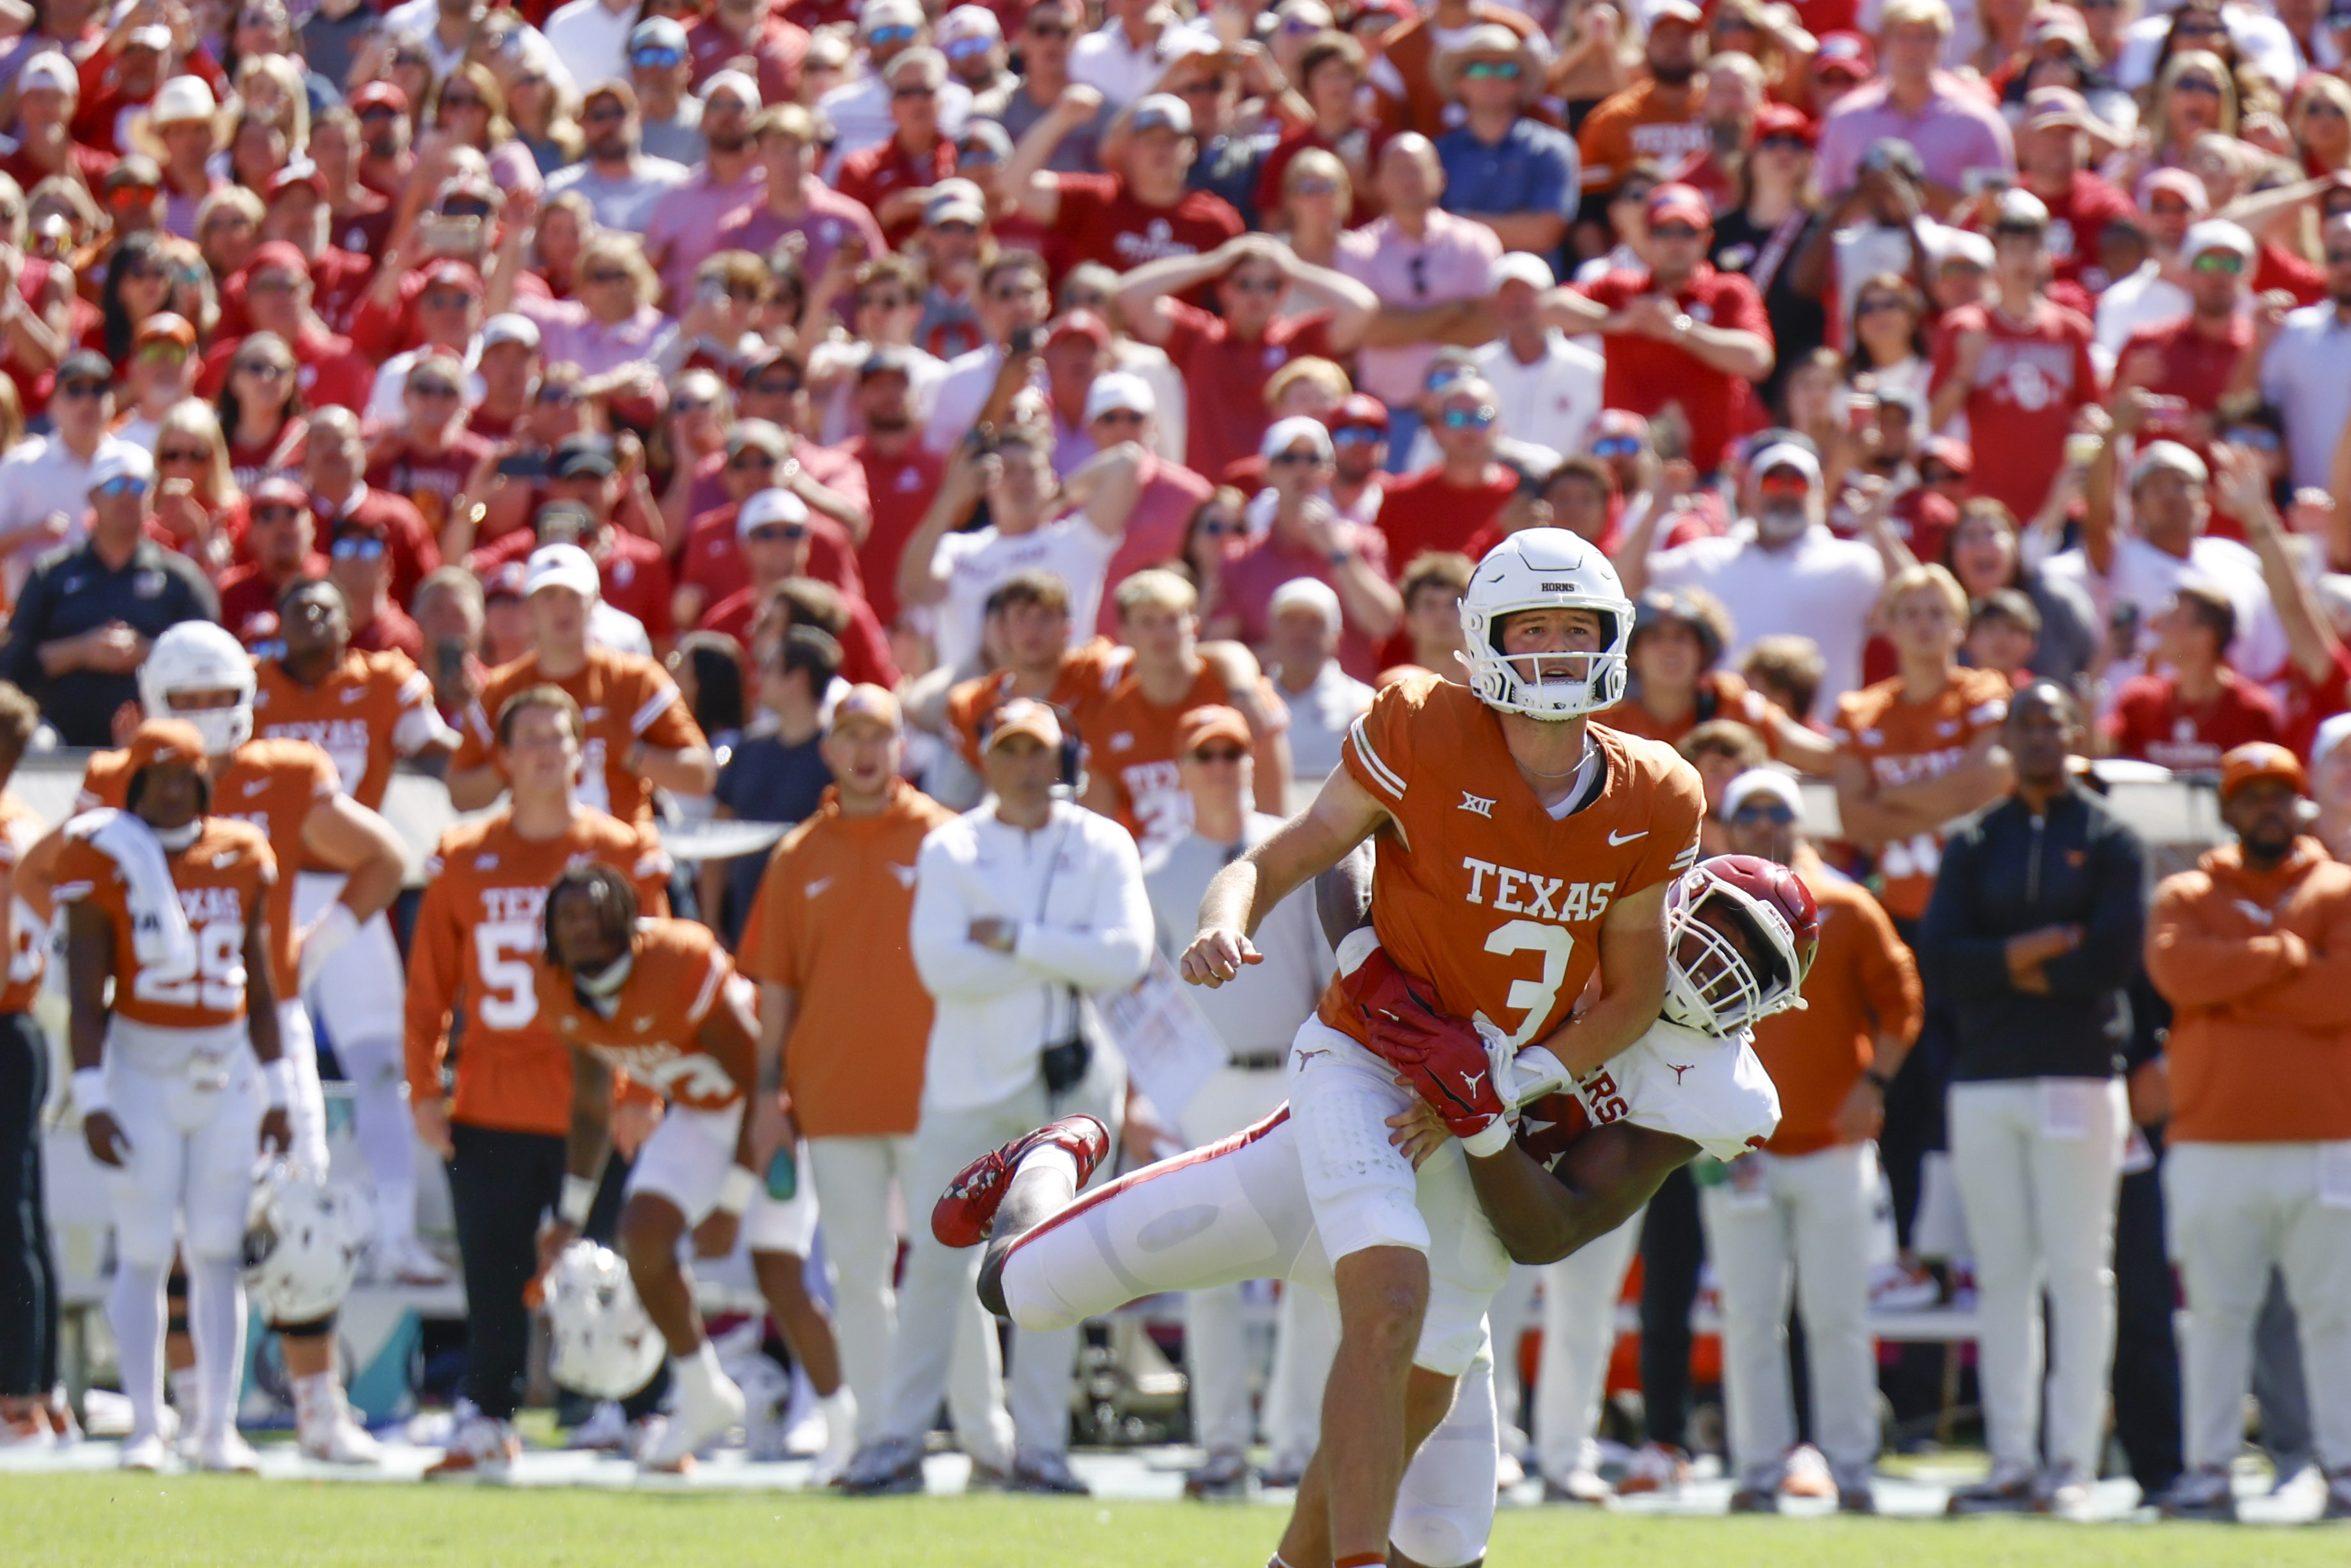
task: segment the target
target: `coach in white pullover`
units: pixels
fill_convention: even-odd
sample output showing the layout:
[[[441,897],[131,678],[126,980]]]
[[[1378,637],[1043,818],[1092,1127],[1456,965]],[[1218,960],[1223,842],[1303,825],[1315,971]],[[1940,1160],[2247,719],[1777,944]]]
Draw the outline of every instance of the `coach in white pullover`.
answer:
[[[915,1214],[881,1435],[847,1477],[852,1490],[888,1490],[919,1483],[921,1444],[945,1389],[957,1304],[973,1288],[981,1253],[940,1246],[919,1217],[967,1162],[1058,1115],[1084,1110],[1115,1127],[1124,1069],[1102,1035],[1084,995],[1132,986],[1145,972],[1154,928],[1134,841],[1120,825],[1054,795],[1062,769],[1063,733],[1050,706],[1019,699],[998,712],[982,762],[992,799],[927,836],[920,858],[911,933],[915,967],[936,1002],[907,1205]],[[1076,1332],[1020,1334],[1013,1367],[1014,1484],[1033,1490],[1083,1491],[1066,1464],[1068,1417]],[[1048,1052],[1069,1080],[1048,1087]]]

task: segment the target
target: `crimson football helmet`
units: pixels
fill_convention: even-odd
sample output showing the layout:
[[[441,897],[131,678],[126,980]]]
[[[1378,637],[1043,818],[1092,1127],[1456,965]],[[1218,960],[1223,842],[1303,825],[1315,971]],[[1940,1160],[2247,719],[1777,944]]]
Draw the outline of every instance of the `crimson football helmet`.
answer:
[[[1684,1027],[1711,1035],[1730,1035],[1771,1014],[1802,1005],[1800,991],[1818,948],[1820,924],[1816,900],[1795,873],[1783,865],[1754,856],[1725,855],[1704,860],[1667,886],[1666,907],[1668,967],[1664,1017]]]

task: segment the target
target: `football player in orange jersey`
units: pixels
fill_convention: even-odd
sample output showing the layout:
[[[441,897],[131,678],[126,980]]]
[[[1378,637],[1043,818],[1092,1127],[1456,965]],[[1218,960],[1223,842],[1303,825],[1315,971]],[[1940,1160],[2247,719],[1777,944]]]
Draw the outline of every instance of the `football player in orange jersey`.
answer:
[[[499,710],[493,734],[511,798],[504,809],[448,829],[431,859],[410,945],[405,1046],[411,1109],[421,1139],[447,1162],[468,1311],[465,1396],[474,1407],[428,1476],[472,1477],[504,1473],[521,1451],[512,1419],[522,1400],[530,1326],[523,1295],[534,1274],[534,1236],[549,1207],[575,1225],[586,1222],[588,1202],[563,1190],[567,1135],[574,1097],[571,1052],[554,1034],[538,1006],[538,974],[544,956],[543,908],[549,886],[566,867],[581,859],[612,864],[631,875],[649,913],[665,915],[669,862],[653,828],[623,821],[580,801],[583,725],[577,703],[561,687],[545,684],[512,695]],[[443,1085],[455,1015],[461,1039],[453,1092]]]
[[[340,590],[324,580],[298,580],[278,598],[282,654],[256,662],[254,721],[262,738],[308,740],[328,753],[340,792],[369,810],[381,810],[397,759],[449,755],[458,737],[437,715],[431,681],[402,653],[358,653],[350,648],[350,611]],[[323,1022],[353,1098],[353,1132],[373,1184],[376,1238],[371,1267],[376,1277],[420,1286],[445,1282],[448,1270],[415,1238],[415,1133],[404,1101],[401,1029],[404,978],[398,948],[385,914],[380,911],[321,966],[305,992],[308,1008]],[[306,861],[295,877],[293,919],[303,927],[319,919],[343,891],[345,879]]]
[[[188,721],[203,737],[208,752],[218,814],[260,828],[282,869],[268,893],[275,1006],[293,1089],[291,1163],[311,1180],[324,1181],[328,1170],[325,1113],[309,1019],[299,996],[317,970],[397,895],[405,873],[406,847],[382,817],[336,792],[334,766],[325,753],[305,741],[253,739],[254,664],[232,633],[214,623],[190,621],[159,635],[138,675],[142,706],[150,716]],[[335,1365],[332,1313],[306,1322],[275,1322],[296,1396],[298,1429],[305,1454],[334,1462],[374,1463],[378,1446],[351,1417]],[[340,897],[307,925],[295,921],[291,868],[308,862],[330,868],[347,878]],[[128,752],[99,752],[88,762],[78,807],[124,805],[131,776]],[[46,863],[45,846],[36,846],[26,862]]]
[[[125,754],[125,808],[88,810],[68,823],[55,860],[56,898],[66,906],[75,1098],[92,1157],[108,1169],[119,1263],[108,1303],[133,1422],[119,1461],[127,1469],[160,1470],[169,1444],[162,1397],[164,1279],[178,1233],[190,1278],[190,1322],[196,1346],[196,1463],[204,1469],[255,1471],[258,1461],[234,1425],[246,1333],[241,1255],[256,1149],[288,1147],[291,1064],[282,1056],[267,912],[277,865],[266,839],[256,827],[210,813],[216,787],[204,738],[192,725],[151,719],[141,725]]]
[[[0,984],[0,1449],[38,1448],[76,1435],[57,1378],[58,1301],[44,1201],[41,1124],[50,1076],[49,1042],[31,1012],[46,967],[48,910],[18,900],[16,872],[21,857],[42,835],[46,824],[15,792],[0,790],[0,962],[5,962],[5,984]],[[37,702],[15,685],[0,681],[0,787],[11,778],[41,722]]]
[[[1666,986],[1665,887],[1696,861],[1703,797],[1696,774],[1670,748],[1585,722],[1623,695],[1634,610],[1606,559],[1573,532],[1544,528],[1510,536],[1481,560],[1462,604],[1469,685],[1410,675],[1386,686],[1342,746],[1342,763],[1310,809],[1212,881],[1180,969],[1192,983],[1220,984],[1255,956],[1249,936],[1261,912],[1378,833],[1372,910],[1378,942],[1399,970],[1425,981],[1444,1015],[1477,1021],[1514,1051],[1541,1048],[1571,1076],[1588,1073],[1636,1040],[1656,1019]],[[1454,1399],[1456,1383],[1482,1343],[1485,1303],[1506,1279],[1510,1259],[1474,1202],[1464,1153],[1445,1148],[1418,1173],[1386,1145],[1383,1124],[1413,1103],[1334,990],[1292,1046],[1290,1103],[1318,1230],[1333,1260],[1342,1341],[1324,1395],[1323,1450],[1303,1480],[1284,1556],[1303,1563],[1328,1552],[1339,1568],[1384,1563],[1398,1482],[1412,1454]],[[1570,1010],[1597,971],[1601,994],[1581,1012]]]
[[[609,865],[568,868],[550,887],[546,906],[547,963],[538,978],[539,1005],[555,1030],[573,1047],[575,1089],[565,1183],[573,1192],[594,1190],[608,1150],[611,1073],[617,1069],[663,1092],[671,1108],[632,1165],[618,1236],[640,1298],[668,1344],[678,1403],[667,1427],[639,1455],[648,1470],[685,1469],[693,1454],[744,1417],[745,1396],[718,1366],[677,1255],[679,1239],[691,1228],[697,1256],[725,1259],[743,1237],[764,1296],[825,1406],[829,1427],[847,1417],[848,1431],[830,1431],[828,1447],[845,1454],[853,1438],[853,1407],[836,1408],[841,1374],[830,1322],[803,1283],[818,1218],[813,1188],[800,1183],[782,1195],[763,1176],[777,1150],[760,1148],[759,1118],[747,1113],[759,1075],[755,993],[707,927],[691,921],[642,920],[629,879]],[[539,1235],[542,1269],[578,1237],[578,1228],[558,1215]],[[782,1168],[805,1168],[804,1150]]]

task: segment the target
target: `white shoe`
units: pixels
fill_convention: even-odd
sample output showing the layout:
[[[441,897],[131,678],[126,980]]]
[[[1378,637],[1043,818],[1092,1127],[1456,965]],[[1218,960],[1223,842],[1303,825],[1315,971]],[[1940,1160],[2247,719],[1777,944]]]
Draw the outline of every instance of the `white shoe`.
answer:
[[[522,1444],[510,1424],[475,1412],[456,1423],[442,1458],[425,1470],[425,1479],[505,1479],[520,1456]]]
[[[676,1403],[664,1428],[647,1442],[640,1457],[640,1465],[648,1471],[678,1473],[687,1470],[695,1452],[721,1439],[744,1418],[748,1405],[738,1385],[722,1375],[714,1375],[706,1387],[697,1389],[690,1377],[675,1379]]]
[[[381,1445],[354,1419],[340,1388],[336,1389],[330,1407],[312,1413],[310,1419],[298,1423],[298,1448],[305,1457],[338,1465],[375,1465],[382,1460]]]
[[[632,1424],[618,1402],[606,1400],[596,1403],[588,1419],[570,1429],[564,1447],[572,1451],[622,1452],[626,1450],[632,1436]]]
[[[845,1384],[832,1396],[820,1401],[828,1433],[824,1446],[814,1459],[810,1485],[828,1488],[844,1473],[858,1447],[857,1426],[858,1406],[853,1394]]]
[[[150,1433],[125,1440],[117,1463],[121,1469],[154,1473],[162,1469],[170,1453],[169,1445],[159,1434]]]
[[[447,1265],[413,1236],[381,1239],[375,1249],[374,1274],[379,1281],[418,1287],[431,1287],[447,1284],[453,1277]]]
[[[257,1453],[233,1427],[204,1437],[198,1447],[196,1461],[198,1468],[207,1472],[257,1474],[260,1469]]]
[[[0,1450],[22,1453],[38,1451],[52,1448],[54,1441],[46,1412],[29,1411],[21,1416],[0,1418]]]

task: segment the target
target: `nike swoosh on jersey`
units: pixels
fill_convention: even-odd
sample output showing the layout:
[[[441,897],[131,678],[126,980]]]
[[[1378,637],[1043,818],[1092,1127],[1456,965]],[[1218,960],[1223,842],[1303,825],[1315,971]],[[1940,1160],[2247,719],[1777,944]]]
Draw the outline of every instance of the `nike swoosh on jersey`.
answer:
[[[268,788],[270,780],[266,778],[247,780],[244,784],[242,789],[243,796],[247,799],[254,798]]]
[[[820,894],[832,883],[834,878],[831,876],[811,879],[806,885],[804,896],[811,898]]]
[[[1648,830],[1620,835],[1612,830],[1607,840],[1612,847],[1619,846],[1647,835]]]

